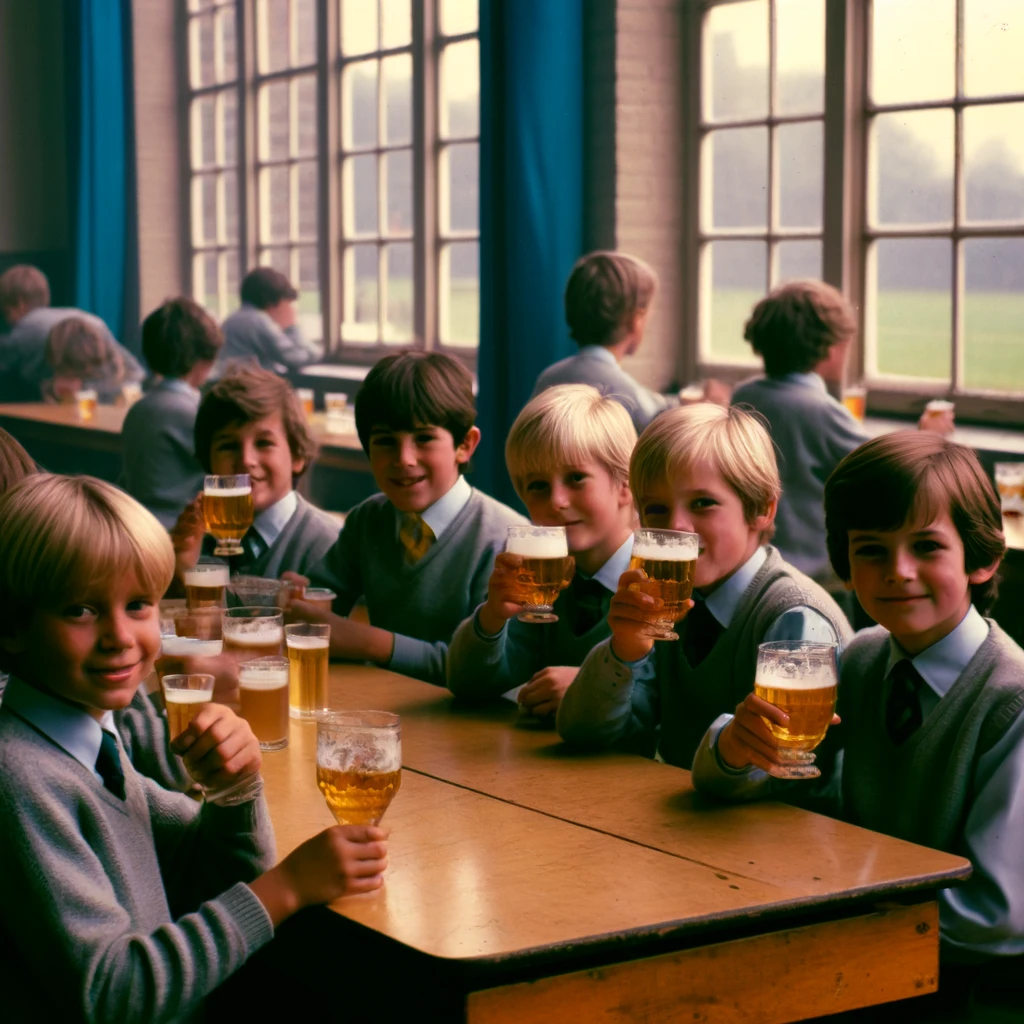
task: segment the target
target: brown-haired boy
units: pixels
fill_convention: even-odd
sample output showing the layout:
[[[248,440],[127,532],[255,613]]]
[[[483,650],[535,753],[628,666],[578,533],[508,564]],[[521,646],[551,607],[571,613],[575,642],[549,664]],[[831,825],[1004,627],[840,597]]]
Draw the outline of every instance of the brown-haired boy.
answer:
[[[73,401],[77,391],[88,388],[96,391],[100,404],[111,404],[120,396],[125,374],[125,365],[117,345],[96,323],[81,317],[67,317],[52,327],[46,341],[46,362],[54,376],[41,383],[42,398],[48,401]]]

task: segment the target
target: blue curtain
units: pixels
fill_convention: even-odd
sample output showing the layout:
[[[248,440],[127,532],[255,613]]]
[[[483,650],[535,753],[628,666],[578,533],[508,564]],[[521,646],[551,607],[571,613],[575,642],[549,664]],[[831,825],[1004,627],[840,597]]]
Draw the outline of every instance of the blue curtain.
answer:
[[[478,371],[479,423],[483,437],[475,464],[474,483],[504,501],[517,502],[505,469],[504,442],[511,423],[528,398],[541,369],[576,350],[565,328],[562,300],[564,285],[583,243],[583,0],[481,0],[481,332]]]

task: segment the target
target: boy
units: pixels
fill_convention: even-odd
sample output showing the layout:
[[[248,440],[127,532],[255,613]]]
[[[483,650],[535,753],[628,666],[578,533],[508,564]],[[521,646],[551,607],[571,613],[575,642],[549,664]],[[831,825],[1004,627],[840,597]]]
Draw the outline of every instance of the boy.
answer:
[[[939,892],[943,961],[970,962],[1010,956],[1019,971],[1024,947],[1024,701],[1024,653],[993,621],[981,617],[995,597],[995,573],[1005,550],[998,497],[972,451],[931,434],[899,432],[868,442],[841,461],[826,485],[825,505],[829,552],[833,567],[879,625],[858,634],[843,654],[839,693],[845,751],[841,764],[842,817],[862,826],[970,858],[975,869],[967,884]],[[772,786],[762,770],[776,761],[775,746],[762,716],[786,723],[780,710],[750,694],[735,710],[714,723],[694,763],[694,784],[726,799],[766,795]]]
[[[163,379],[128,410],[122,432],[124,448],[123,488],[153,513],[164,526],[170,528],[203,485],[203,469],[195,455],[194,432],[202,385],[209,375],[223,343],[223,335],[213,319],[198,304],[184,297],[166,301],[146,318],[142,326],[142,349],[150,368]]]
[[[80,317],[67,317],[54,326],[47,337],[45,354],[46,362],[54,376],[42,382],[41,391],[44,401],[74,403],[77,391],[85,389],[95,390],[100,404],[114,404],[121,396],[124,377],[124,363],[114,343],[92,322]]]
[[[113,730],[111,712],[126,706],[153,664],[160,640],[157,600],[171,578],[175,557],[165,530],[141,506],[109,484],[83,477],[38,475],[25,480],[0,500],[0,664],[13,673],[0,712],[0,928],[6,939],[0,974],[7,1019],[124,1021],[191,1019],[208,996],[297,909],[343,894],[379,888],[384,864],[384,833],[374,829],[330,829],[307,842],[275,868],[272,830],[262,796],[259,748],[247,724],[221,705],[207,704],[175,742],[194,777],[208,787],[204,804],[165,790],[132,769]]]
[[[294,490],[294,482],[307,470],[317,450],[301,406],[289,383],[274,373],[257,367],[243,366],[234,368],[211,388],[200,404],[195,421],[195,449],[204,472],[219,475],[250,474],[255,520],[241,542],[245,553],[228,559],[232,572],[274,578],[286,571],[305,573],[323,557],[338,538],[339,526],[331,517],[308,502]],[[178,578],[198,562],[205,532],[201,495],[186,507],[172,532],[177,558]]]
[[[458,625],[484,601],[496,554],[504,548],[508,526],[526,524],[522,516],[469,485],[462,474],[480,440],[471,377],[459,361],[438,353],[408,352],[386,356],[372,368],[355,400],[356,427],[381,494],[370,497],[350,511],[337,542],[303,582],[329,587],[337,593],[332,615],[302,601],[292,601],[291,613],[299,618],[331,622],[331,656],[373,662],[444,687],[448,644]],[[345,618],[361,596],[365,598],[370,625]]]
[[[644,578],[639,569],[623,574],[609,610],[610,640],[595,647],[566,693],[558,713],[557,729],[566,741],[602,747],[621,740],[653,753],[655,733],[660,724],[659,754],[666,762],[688,768],[708,724],[753,689],[758,644],[771,640],[846,641],[850,628],[837,604],[816,584],[788,564],[765,541],[770,535],[779,493],[779,479],[770,437],[752,414],[704,403],[664,413],[641,435],[630,464],[630,483],[644,526],[696,533],[701,537],[694,579],[696,605],[683,621],[680,641],[655,643],[645,635],[645,624],[656,607],[654,598],[630,587]]]
[[[517,576],[522,557],[500,553],[490,580],[487,599],[456,631],[449,654],[448,685],[455,695],[467,697],[495,697],[524,683],[517,696],[522,709],[538,718],[553,715],[584,658],[595,645],[608,637],[606,618],[609,602],[631,557],[635,511],[629,485],[629,461],[637,436],[628,414],[618,402],[585,385],[559,385],[533,398],[516,418],[506,442],[506,462],[511,479],[534,524],[566,527],[569,553],[575,558],[575,575],[569,587],[558,596],[554,606],[559,622],[549,626],[521,623],[515,617],[522,607]]]

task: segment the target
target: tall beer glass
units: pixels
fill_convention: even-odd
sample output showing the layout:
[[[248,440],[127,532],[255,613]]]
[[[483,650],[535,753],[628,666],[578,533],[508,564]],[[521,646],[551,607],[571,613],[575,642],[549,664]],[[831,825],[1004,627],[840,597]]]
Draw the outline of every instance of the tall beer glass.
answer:
[[[1016,463],[995,463],[995,481],[1000,497],[1004,533],[1007,546],[1019,550],[1024,550],[1024,462]]]
[[[279,608],[255,607],[236,607],[226,609],[223,614],[224,653],[230,653],[240,662],[257,658],[283,655],[284,637],[283,613]]]
[[[569,585],[575,573],[575,560],[568,552],[565,527],[525,526],[510,526],[508,530],[507,552],[521,556],[522,562],[518,577],[521,602],[524,606],[517,616],[520,621],[534,623],[558,622],[558,617],[553,610],[553,605],[559,593]]]
[[[217,564],[199,564],[191,569],[185,571],[183,575],[186,592],[186,604],[189,609],[195,609],[203,607],[213,607],[224,608],[226,601],[226,591],[229,581],[229,569],[227,565]]]
[[[378,825],[401,784],[401,728],[399,715],[378,711],[352,711],[348,712],[325,712],[317,717],[317,782],[331,811],[339,824]]]
[[[285,627],[289,666],[290,689],[289,708],[291,716],[297,718],[311,718],[328,708],[328,672],[330,633],[330,625],[317,623],[294,623]]]
[[[205,476],[203,507],[206,528],[218,541],[213,554],[224,556],[242,554],[241,539],[253,523],[254,513],[251,491],[251,482],[248,474]]]
[[[635,531],[630,570],[643,570],[647,579],[629,585],[631,590],[642,592],[661,600],[663,605],[652,613],[645,634],[655,640],[676,640],[680,637],[673,627],[683,617],[685,604],[691,597],[699,548],[699,538],[697,534],[678,531],[645,528]]]
[[[289,660],[282,657],[267,657],[244,662],[239,666],[240,714],[249,724],[260,745],[260,749],[266,751],[281,749],[288,745],[289,701],[288,691],[289,679]]]
[[[161,679],[168,721],[168,735],[172,741],[186,729],[204,705],[212,701],[215,676],[207,674],[168,674]]]
[[[98,395],[95,390],[88,389],[76,391],[75,397],[78,409],[79,418],[83,421],[90,421],[94,418],[98,402]]]
[[[812,752],[823,740],[834,713],[838,683],[836,644],[777,641],[759,645],[755,683],[755,695],[784,711],[789,717],[789,726],[780,726],[765,720],[779,745],[779,753],[785,764],[770,771],[770,775],[785,779],[805,779],[819,777],[820,771],[814,764],[815,756]]]

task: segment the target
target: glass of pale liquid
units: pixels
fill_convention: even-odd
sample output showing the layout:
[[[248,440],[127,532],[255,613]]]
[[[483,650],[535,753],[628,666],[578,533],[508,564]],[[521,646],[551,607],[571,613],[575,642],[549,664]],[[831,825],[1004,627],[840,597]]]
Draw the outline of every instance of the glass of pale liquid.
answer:
[[[242,554],[241,540],[252,525],[254,516],[250,476],[246,474],[230,475],[209,475],[205,477],[203,503],[203,510],[207,531],[217,539],[217,545],[214,550],[215,555],[226,556]]]
[[[315,394],[312,389],[300,388],[295,391],[305,414],[308,418],[314,413],[315,398]]]
[[[88,389],[77,391],[75,397],[77,405],[79,418],[83,421],[88,421],[94,418],[98,402],[98,395],[95,390]]]
[[[168,723],[168,735],[172,741],[185,731],[201,709],[213,700],[214,675],[193,673],[194,674],[170,674],[163,676],[161,683],[163,691]]]
[[[290,682],[289,710],[292,718],[311,718],[328,708],[328,672],[330,637],[330,624],[301,622],[287,625],[285,629]]]
[[[858,385],[848,387],[843,389],[843,404],[855,419],[862,422],[866,419],[866,402],[867,390],[865,386]]]
[[[238,662],[264,657],[281,657],[284,653],[284,631],[283,612],[277,607],[242,606],[225,609],[223,613],[223,629],[224,653],[233,655]]]
[[[208,607],[224,608],[226,601],[226,592],[229,582],[229,567],[223,564],[198,564],[184,572],[183,577],[186,594],[186,604],[189,609]]]
[[[630,584],[629,589],[647,594],[660,600],[662,605],[650,613],[645,635],[654,640],[679,640],[679,635],[675,630],[676,623],[683,617],[693,589],[696,562],[699,551],[699,535],[687,532],[647,528],[634,531],[634,540],[630,564],[630,570],[642,570],[647,578]]]
[[[781,726],[764,719],[778,745],[783,764],[769,771],[772,776],[784,779],[806,779],[818,777],[821,771],[816,767],[814,750],[823,740],[834,714],[838,686],[837,649],[836,644],[778,641],[759,644],[754,694],[784,711],[789,717],[789,725]]]
[[[344,712],[325,712],[317,716],[317,783],[331,811],[339,824],[378,825],[401,786],[401,724],[399,715],[381,711],[348,711]]]
[[[271,751],[283,748],[288,745],[289,703],[289,663],[286,657],[266,657],[244,662],[239,666],[240,715],[249,723],[262,751]]]
[[[228,590],[239,603],[244,606],[277,607],[282,607],[282,591],[285,586],[279,580],[247,575],[237,575],[232,577],[228,585]]]
[[[1024,550],[1024,462],[1010,463],[995,463],[995,482],[1000,498],[1005,539],[1008,547],[1019,550]]]
[[[520,590],[520,600],[524,606],[517,615],[519,621],[531,623],[550,623],[559,621],[552,607],[560,592],[568,586],[575,574],[575,560],[568,552],[566,531],[564,527],[528,526],[510,526],[505,550],[522,558],[517,580]]]

